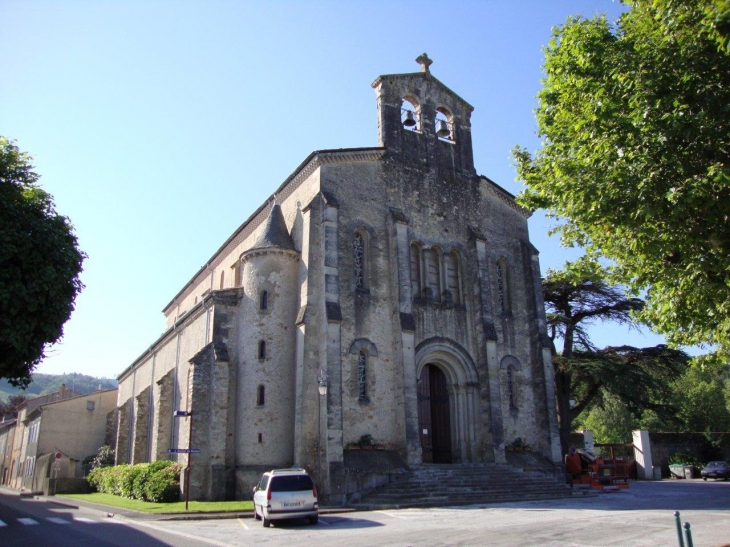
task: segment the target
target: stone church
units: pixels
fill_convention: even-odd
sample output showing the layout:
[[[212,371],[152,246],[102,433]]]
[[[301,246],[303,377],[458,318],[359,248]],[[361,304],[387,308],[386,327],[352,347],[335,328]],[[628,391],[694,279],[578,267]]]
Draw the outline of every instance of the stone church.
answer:
[[[191,499],[246,499],[264,469],[295,466],[306,468],[315,478],[324,497],[335,503],[349,500],[363,483],[348,465],[348,455],[362,437],[371,438],[405,469],[425,463],[505,462],[505,447],[519,437],[550,462],[561,462],[551,359],[546,329],[538,253],[529,240],[527,219],[529,215],[504,188],[474,170],[470,119],[473,107],[432,75],[426,54],[419,56],[420,72],[379,76],[373,83],[377,102],[378,147],[314,151],[224,243],[164,308],[167,331],[119,376],[117,463],[135,463],[174,458],[190,466]],[[170,455],[169,448],[191,448],[201,451],[192,455]],[[182,410],[193,416],[175,416]]]

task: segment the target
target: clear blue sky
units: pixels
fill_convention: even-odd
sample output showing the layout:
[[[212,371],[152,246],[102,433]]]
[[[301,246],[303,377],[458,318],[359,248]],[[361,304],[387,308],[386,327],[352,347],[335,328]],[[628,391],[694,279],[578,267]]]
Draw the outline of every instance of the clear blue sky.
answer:
[[[86,286],[61,341],[36,371],[51,373],[75,372],[110,377],[119,374],[164,331],[163,307],[238,226],[250,215],[313,150],[377,145],[376,102],[370,85],[379,74],[419,71],[414,59],[425,50],[433,60],[432,73],[473,105],[473,138],[476,169],[513,193],[520,192],[509,151],[517,144],[536,149],[534,98],[540,87],[542,51],[554,27],[573,15],[617,17],[624,7],[613,0],[449,1],[205,1],[3,0],[0,4],[0,133],[17,141],[19,147],[33,155],[42,186],[54,196],[58,211],[72,219],[82,248],[89,255],[82,278]],[[571,255],[546,236],[549,221],[538,213],[529,221],[533,243],[541,250],[542,270],[559,267]],[[651,345],[662,339],[599,326],[593,334],[598,345],[620,344]]]

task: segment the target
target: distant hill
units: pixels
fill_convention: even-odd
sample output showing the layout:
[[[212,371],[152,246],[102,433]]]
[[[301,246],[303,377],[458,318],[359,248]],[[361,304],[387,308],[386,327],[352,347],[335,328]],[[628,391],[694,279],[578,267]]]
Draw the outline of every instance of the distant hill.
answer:
[[[42,395],[60,390],[61,385],[65,383],[67,388],[74,390],[82,394],[86,394],[98,390],[100,385],[102,390],[117,388],[118,384],[115,379],[105,378],[98,378],[77,373],[64,374],[60,375],[36,373],[32,377],[32,381],[28,388],[24,390],[11,386],[6,379],[0,379],[0,403],[8,402],[11,396],[23,394],[28,398],[33,398]]]

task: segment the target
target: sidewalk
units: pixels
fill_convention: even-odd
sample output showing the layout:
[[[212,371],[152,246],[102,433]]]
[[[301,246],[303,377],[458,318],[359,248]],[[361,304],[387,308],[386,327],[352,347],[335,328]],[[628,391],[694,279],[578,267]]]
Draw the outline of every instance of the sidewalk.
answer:
[[[0,485],[0,491],[6,494],[30,497],[56,505],[76,509],[83,508],[100,512],[107,516],[116,516],[133,520],[164,521],[207,520],[253,518],[253,511],[209,512],[198,512],[192,511],[185,513],[148,513],[111,506],[99,504],[71,498],[66,498],[61,495],[53,496],[47,496],[40,494],[31,494],[8,488]],[[353,508],[329,507],[322,507],[319,511],[320,515],[354,512]]]

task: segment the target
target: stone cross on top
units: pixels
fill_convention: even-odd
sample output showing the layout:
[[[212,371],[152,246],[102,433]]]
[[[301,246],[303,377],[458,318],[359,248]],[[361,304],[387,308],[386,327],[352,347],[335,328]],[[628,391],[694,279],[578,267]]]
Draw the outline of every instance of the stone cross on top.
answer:
[[[416,58],[416,62],[421,65],[421,72],[430,72],[429,67],[433,62],[428,56],[425,52]]]

